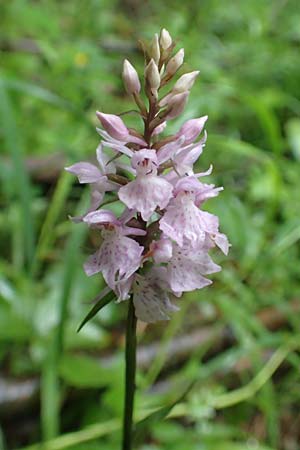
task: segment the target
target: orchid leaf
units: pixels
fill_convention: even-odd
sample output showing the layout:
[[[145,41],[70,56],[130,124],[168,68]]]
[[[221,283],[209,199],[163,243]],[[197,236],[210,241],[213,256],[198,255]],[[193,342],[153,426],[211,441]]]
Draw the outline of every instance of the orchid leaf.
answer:
[[[109,291],[108,293],[103,296],[103,292],[94,300],[98,301],[96,303],[82,321],[79,326],[77,332],[79,332],[87,322],[88,322],[105,306],[109,303],[115,298],[115,294],[113,291]]]

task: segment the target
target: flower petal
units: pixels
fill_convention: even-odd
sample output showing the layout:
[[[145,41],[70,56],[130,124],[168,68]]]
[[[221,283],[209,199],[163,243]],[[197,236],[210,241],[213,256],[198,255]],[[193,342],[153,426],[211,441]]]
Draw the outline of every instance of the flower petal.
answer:
[[[100,171],[95,165],[88,162],[80,162],[65,168],[65,170],[77,176],[80,183],[82,184],[99,182],[101,180],[106,180],[106,177],[103,176]]]
[[[167,267],[168,275],[168,280],[171,288],[176,292],[184,292],[202,288],[212,283],[212,281],[202,276],[204,275],[214,273],[221,270],[220,266],[214,263],[208,254],[206,249],[202,248],[196,250],[187,245],[179,247],[176,243],[173,247],[173,255]]]
[[[115,215],[112,211],[101,209],[103,210],[93,211],[89,213],[84,217],[83,221],[89,224],[90,225],[108,223],[117,224],[119,223]]]
[[[145,322],[150,323],[162,320],[169,320],[169,314],[180,309],[171,303],[165,288],[165,283],[163,279],[164,273],[161,271],[166,268],[157,268],[156,270],[152,269],[145,276],[137,275],[135,277],[135,281],[133,285],[133,300],[135,308],[135,311],[137,318]]]
[[[120,199],[128,208],[136,210],[141,213],[143,220],[148,221],[157,207],[164,209],[167,205],[172,196],[173,186],[167,181],[161,177],[153,175],[147,175],[138,177],[126,185],[121,187],[118,193]]]
[[[134,240],[120,234],[119,230],[106,230],[102,233],[104,238],[100,249],[85,262],[84,267],[85,271],[88,276],[101,272],[107,284],[113,289],[121,289],[116,286],[130,278],[136,270],[140,267],[141,257],[144,248],[135,241]],[[119,296],[125,296],[124,291],[122,295],[119,291]]]

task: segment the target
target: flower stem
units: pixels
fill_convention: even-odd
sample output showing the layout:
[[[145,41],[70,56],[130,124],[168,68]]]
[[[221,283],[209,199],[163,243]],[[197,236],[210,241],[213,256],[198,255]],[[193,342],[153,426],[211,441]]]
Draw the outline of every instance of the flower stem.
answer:
[[[125,398],[123,422],[123,435],[122,450],[132,450],[133,421],[134,398],[135,390],[136,357],[136,321],[137,323],[132,297],[129,301],[126,335],[125,364],[126,364],[125,371]]]

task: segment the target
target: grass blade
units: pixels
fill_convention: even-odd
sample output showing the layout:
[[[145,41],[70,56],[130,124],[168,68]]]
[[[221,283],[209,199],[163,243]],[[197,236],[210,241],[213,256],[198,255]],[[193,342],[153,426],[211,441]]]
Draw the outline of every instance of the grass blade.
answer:
[[[2,79],[0,79],[0,96],[1,100],[0,105],[0,113],[5,145],[11,157],[14,167],[14,177],[15,193],[19,201],[21,216],[23,238],[24,254],[27,268],[30,272],[34,254],[35,238],[32,209],[32,197],[30,181],[29,177],[26,171],[23,158],[24,152],[23,144],[21,136],[21,131],[17,126],[11,101],[9,96],[6,90]]]

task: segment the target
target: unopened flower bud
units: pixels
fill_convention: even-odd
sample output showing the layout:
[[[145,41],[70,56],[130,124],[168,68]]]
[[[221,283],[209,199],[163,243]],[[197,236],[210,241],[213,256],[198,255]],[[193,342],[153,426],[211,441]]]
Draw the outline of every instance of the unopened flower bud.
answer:
[[[186,146],[187,145],[193,142],[202,131],[205,124],[207,120],[208,116],[207,115],[202,117],[194,119],[191,119],[185,122],[180,129],[176,135],[176,137],[180,137],[182,136],[186,137],[184,142]]]
[[[182,48],[171,58],[167,64],[166,69],[166,73],[171,76],[175,74],[176,72],[180,67],[183,63],[184,57],[184,49]]]
[[[112,114],[105,114],[97,111],[97,113],[96,114],[106,132],[113,138],[118,140],[125,141],[128,137],[129,133],[127,128],[124,123],[120,117]]]
[[[154,60],[156,64],[158,64],[160,59],[160,50],[158,34],[155,34],[153,39],[151,43],[150,51],[150,55],[153,60]]]
[[[167,50],[172,44],[172,39],[169,33],[166,29],[163,28],[160,33],[160,36],[159,41],[160,45],[163,50]]]
[[[137,72],[130,62],[126,59],[124,61],[122,74],[125,87],[127,92],[132,95],[140,93],[141,87],[139,79]]]
[[[178,93],[186,91],[191,89],[199,73],[199,71],[192,71],[194,72],[187,73],[181,76],[175,84],[172,90],[174,93]]]
[[[173,96],[174,96],[172,92],[170,92],[159,101],[159,105],[160,107],[164,107],[168,105]]]
[[[189,91],[185,91],[187,92],[180,93],[173,96],[172,97],[169,102],[167,112],[166,110],[166,115],[164,118],[165,120],[174,118],[181,114],[184,109],[186,103],[189,95]]]
[[[160,76],[158,68],[156,64],[152,58],[147,66],[146,65],[145,72],[145,77],[146,81],[150,88],[156,90],[159,88],[160,84]]]

